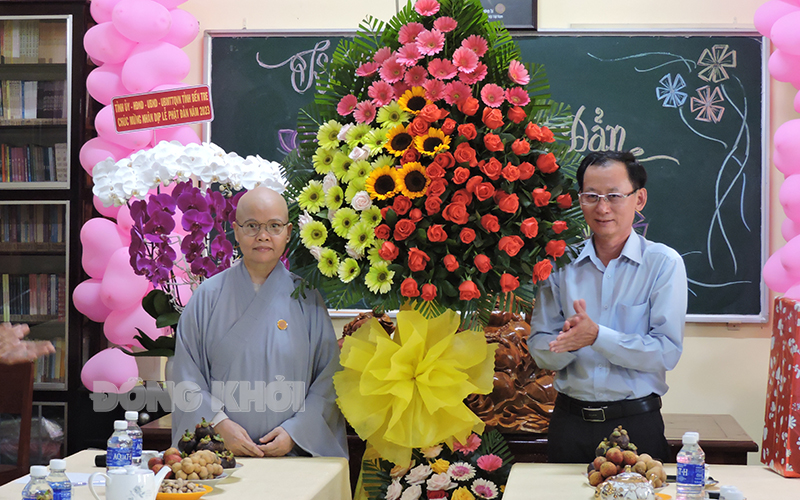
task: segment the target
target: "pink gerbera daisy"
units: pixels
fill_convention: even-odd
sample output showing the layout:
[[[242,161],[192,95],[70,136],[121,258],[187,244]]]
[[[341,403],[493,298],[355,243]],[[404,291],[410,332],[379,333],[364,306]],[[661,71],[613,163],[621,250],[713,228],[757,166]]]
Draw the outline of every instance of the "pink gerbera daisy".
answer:
[[[404,82],[411,86],[423,86],[427,80],[428,72],[424,67],[420,66],[414,66],[407,70],[404,78]]]
[[[482,469],[488,472],[492,472],[500,468],[503,464],[503,460],[498,456],[493,454],[490,454],[479,457],[477,461],[477,465]]]
[[[380,64],[376,62],[367,62],[360,65],[356,70],[356,75],[362,77],[370,76],[376,72],[379,68]]]
[[[425,16],[431,16],[435,14],[439,11],[440,6],[437,0],[417,0],[414,7],[418,14]]]
[[[410,43],[403,46],[397,50],[397,62],[407,67],[414,66],[417,62],[422,56],[417,45],[413,43]]]
[[[447,84],[444,91],[444,98],[447,103],[452,105],[457,104],[471,95],[471,90],[469,86],[459,81],[454,81]]]
[[[450,465],[447,472],[450,474],[451,478],[457,481],[465,481],[471,479],[475,476],[475,468],[470,464],[466,462],[455,462]]]
[[[505,93],[503,88],[495,84],[486,84],[481,91],[481,98],[487,106],[495,108],[499,107],[505,101]]]
[[[373,59],[376,63],[381,64],[387,60],[388,58],[392,56],[392,50],[388,47],[383,47],[378,49],[373,56]]]
[[[480,445],[482,441],[480,437],[476,433],[471,433],[464,445],[457,441],[454,441],[453,446],[453,450],[460,452],[466,455],[473,453]]]
[[[457,75],[458,69],[447,59],[440,59],[432,59],[428,64],[428,71],[432,77],[442,80],[447,80],[452,78]]]
[[[370,123],[375,118],[376,114],[376,109],[373,103],[365,100],[358,103],[353,113],[354,117],[358,123]]]
[[[434,28],[444,33],[450,32],[454,30],[457,26],[457,21],[451,17],[444,16],[439,18],[434,21]]]
[[[399,81],[393,85],[394,90],[394,94],[397,96],[402,96],[405,92],[411,88],[411,86],[410,86],[403,81]]]
[[[462,46],[454,51],[452,59],[453,63],[461,72],[468,73],[472,73],[477,67],[479,60],[477,54],[468,48]]]
[[[394,98],[394,90],[392,86],[384,81],[376,81],[368,88],[368,95],[372,98],[375,105],[379,107],[389,104]]]
[[[434,29],[429,31],[427,30],[423,31],[417,36],[416,43],[421,53],[425,55],[433,55],[439,53],[442,49],[444,45],[445,37],[440,31]]]
[[[525,106],[530,102],[530,98],[528,92],[524,89],[520,87],[512,87],[514,88],[507,89],[505,95],[507,101],[512,104],[516,106]]]
[[[473,51],[478,57],[482,57],[488,49],[488,44],[486,40],[482,37],[477,35],[472,35],[463,40],[461,46],[469,49]]]
[[[472,85],[483,80],[487,75],[488,69],[486,65],[482,63],[479,63],[476,69],[471,73],[467,73],[459,72],[459,79],[468,85]]]
[[[405,68],[397,60],[396,56],[393,55],[384,61],[380,70],[380,75],[383,80],[389,83],[394,83],[403,79]]]
[[[479,498],[487,500],[491,500],[497,497],[498,493],[497,486],[491,481],[480,478],[474,480],[472,484],[472,490]]]
[[[404,45],[415,42],[418,34],[425,30],[425,27],[420,23],[412,22],[402,26],[398,34],[398,40],[400,44]]]
[[[520,85],[526,85],[530,82],[530,77],[527,70],[522,63],[516,60],[512,60],[509,65],[508,73],[511,80]]]
[[[358,102],[357,97],[351,94],[348,94],[342,98],[339,102],[337,106],[337,111],[341,116],[346,116],[353,112]]]
[[[443,96],[445,89],[445,84],[442,80],[432,79],[427,81],[423,85],[426,91],[426,97],[432,101],[436,101],[443,98]]]

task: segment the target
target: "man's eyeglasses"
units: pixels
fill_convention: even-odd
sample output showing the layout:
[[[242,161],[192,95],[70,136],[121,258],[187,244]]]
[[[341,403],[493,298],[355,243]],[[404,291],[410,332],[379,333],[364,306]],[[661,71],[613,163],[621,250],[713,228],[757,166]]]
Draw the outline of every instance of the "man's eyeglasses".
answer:
[[[615,193],[610,193],[605,195],[589,192],[579,193],[578,195],[580,204],[586,206],[594,206],[602,199],[603,199],[613,206],[622,204],[624,200],[638,191],[638,189],[636,189],[629,194]]]
[[[236,221],[236,223],[241,228],[243,235],[250,237],[254,237],[261,233],[262,226],[270,234],[276,236],[281,235],[287,223],[274,219],[262,224],[254,220],[245,221],[243,224]]]

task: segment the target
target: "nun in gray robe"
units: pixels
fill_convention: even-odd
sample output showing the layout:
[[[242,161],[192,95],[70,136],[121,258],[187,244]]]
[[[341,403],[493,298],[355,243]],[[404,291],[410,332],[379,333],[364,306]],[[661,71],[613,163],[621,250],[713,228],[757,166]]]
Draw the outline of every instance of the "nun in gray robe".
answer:
[[[254,443],[278,426],[282,427],[296,444],[288,455],[300,455],[348,457],[344,419],[336,404],[332,376],[340,368],[337,341],[325,304],[317,291],[311,290],[296,299],[291,297],[297,278],[281,264],[277,264],[261,287],[255,286],[243,262],[237,261],[231,268],[203,282],[195,291],[182,314],[178,325],[173,373],[175,385],[172,439],[175,446],[186,429],[193,430],[203,417],[210,422],[220,411],[244,428]],[[188,393],[178,389],[197,384],[198,390]]]

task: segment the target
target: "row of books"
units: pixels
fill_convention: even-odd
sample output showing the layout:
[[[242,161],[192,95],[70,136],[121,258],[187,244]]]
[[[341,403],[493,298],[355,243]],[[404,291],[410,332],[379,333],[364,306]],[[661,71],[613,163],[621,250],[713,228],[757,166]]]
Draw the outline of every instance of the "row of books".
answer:
[[[53,146],[42,146],[29,144],[22,146],[14,146],[6,144],[0,144],[0,182],[67,182],[68,164],[67,143],[58,143]]]
[[[65,119],[68,106],[66,100],[66,80],[43,80],[39,81],[27,80],[2,80],[0,84],[0,117],[4,120],[51,119]]]
[[[7,19],[0,22],[0,61],[4,64],[34,64],[38,63],[57,64],[66,64],[66,45],[67,39],[66,24],[65,20]]]
[[[3,304],[2,309],[4,322],[12,322],[12,316],[38,316],[57,317],[60,321],[65,318],[65,305],[66,287],[65,274],[28,274],[24,275],[8,274],[2,274],[2,290]],[[13,322],[33,322],[33,319],[27,320]]]
[[[59,337],[51,340],[56,352],[40,358],[36,360],[34,372],[34,383],[61,383],[65,382],[67,355],[67,346],[64,338]]]
[[[0,241],[7,243],[60,243],[65,242],[65,204],[37,204],[35,205],[0,205]]]

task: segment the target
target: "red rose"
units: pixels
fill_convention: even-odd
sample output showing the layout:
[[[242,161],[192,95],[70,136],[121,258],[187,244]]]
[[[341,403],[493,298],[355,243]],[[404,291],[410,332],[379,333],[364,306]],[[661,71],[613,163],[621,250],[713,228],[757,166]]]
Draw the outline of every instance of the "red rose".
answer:
[[[424,284],[422,287],[422,293],[421,298],[426,301],[430,301],[435,299],[437,295],[437,287],[432,284]]]
[[[554,137],[552,132],[549,128],[545,127],[541,127],[531,122],[526,125],[525,133],[529,139],[538,141],[543,142],[554,142]]]
[[[521,225],[521,231],[526,237],[531,239],[536,237],[538,233],[538,222],[533,216],[524,220]]]
[[[427,263],[430,261],[430,257],[424,252],[415,247],[409,250],[408,255],[408,265],[409,269],[413,272],[417,272],[422,271],[426,268]]]
[[[412,206],[412,201],[407,197],[403,195],[399,195],[394,198],[392,208],[397,214],[401,216],[406,214]]]
[[[400,219],[395,226],[393,234],[395,240],[401,241],[407,238],[414,232],[416,228],[416,224],[412,221],[408,219]]]
[[[508,111],[507,115],[510,120],[515,123],[518,124],[527,118],[527,116],[523,108],[515,106]]]
[[[505,273],[501,276],[500,283],[502,292],[510,292],[514,290],[519,287],[519,279],[511,274]]]
[[[430,128],[430,123],[419,116],[415,117],[406,129],[408,133],[413,136],[420,136],[426,134]]]
[[[563,209],[567,209],[571,207],[573,202],[572,198],[570,194],[564,194],[557,196],[556,201],[558,206]]]
[[[458,109],[463,113],[468,116],[473,116],[478,111],[479,107],[479,101],[475,98],[470,96],[458,103]]]
[[[480,166],[480,170],[489,178],[492,180],[497,180],[500,176],[503,167],[501,163],[497,159],[495,157],[491,158]]]
[[[409,219],[410,219],[415,223],[419,222],[423,217],[422,211],[421,210],[417,208],[413,208],[409,213]]]
[[[501,211],[512,214],[516,212],[519,207],[519,200],[517,194],[513,193],[507,195],[503,197],[498,202],[498,207]]]
[[[544,126],[545,127],[541,127],[541,137],[540,141],[548,143],[555,142],[555,141],[553,133],[548,127]]]
[[[453,272],[459,268],[459,264],[455,256],[449,254],[444,257],[443,261],[446,268],[449,272]]]
[[[399,250],[392,242],[386,241],[382,245],[379,251],[379,256],[383,259],[389,261],[393,261],[399,254]]]
[[[518,236],[514,235],[512,236],[505,236],[501,238],[498,244],[498,247],[501,251],[505,251],[509,256],[513,257],[517,255],[524,245],[524,241]]]
[[[433,161],[426,169],[426,174],[432,179],[439,178],[443,178],[445,175],[445,171],[440,165]]]
[[[470,192],[474,192],[478,185],[479,185],[483,182],[483,178],[482,177],[478,175],[479,176],[474,176],[469,179],[466,184],[466,189]]]
[[[561,256],[565,253],[566,242],[562,240],[551,240],[546,244],[545,249],[546,253],[554,258],[557,258]]]
[[[533,165],[528,162],[523,162],[517,167],[519,170],[519,180],[526,180],[530,178],[533,174],[535,170]]]
[[[440,111],[438,107],[434,104],[428,104],[423,107],[418,114],[417,117],[429,123],[435,122],[439,119]]]
[[[487,150],[494,152],[500,152],[504,150],[504,146],[502,141],[498,135],[489,133],[484,136],[484,144]]]
[[[479,290],[476,284],[470,280],[462,282],[460,286],[459,284],[460,300],[466,301],[479,298],[481,295]]]
[[[536,160],[536,166],[542,173],[549,174],[555,172],[559,167],[556,163],[556,159],[553,153],[548,153],[543,155],[539,155]]]
[[[474,240],[476,235],[474,230],[470,228],[462,228],[460,235],[460,240],[465,244],[471,244]]]
[[[454,153],[454,157],[457,162],[461,164],[468,163],[471,168],[477,165],[476,152],[468,143],[465,142],[458,145]]]
[[[413,278],[409,277],[404,280],[401,284],[400,292],[402,296],[409,297],[419,297],[420,293],[417,282]]]
[[[451,135],[455,129],[457,125],[456,121],[450,118],[447,118],[444,122],[441,127],[441,130],[447,135]]]
[[[467,212],[466,205],[462,203],[450,203],[445,208],[442,213],[444,219],[460,225],[465,224],[468,220],[469,216]]]
[[[470,176],[470,169],[462,167],[457,167],[454,171],[453,177],[452,179],[453,183],[458,184],[462,184],[468,180]]]
[[[468,140],[472,140],[477,136],[477,132],[475,126],[471,122],[467,124],[463,124],[458,126],[458,133],[463,136]]]
[[[532,195],[535,206],[539,207],[543,207],[549,204],[551,196],[550,192],[543,188],[537,188],[533,190]]]
[[[553,268],[551,261],[546,259],[535,264],[533,270],[533,282],[542,281],[547,279],[550,275]]]
[[[435,214],[439,212],[441,208],[441,204],[442,202],[440,198],[433,196],[427,196],[425,203],[425,207],[428,215],[430,216]]]
[[[468,206],[472,200],[472,194],[467,191],[467,190],[462,188],[456,191],[452,196],[450,202],[462,203]]]
[[[495,188],[491,183],[487,182],[481,182],[475,189],[475,196],[481,201],[488,200],[486,199],[492,198],[495,193]]]
[[[493,215],[484,215],[480,220],[481,225],[489,232],[498,232],[500,229],[499,222],[497,217]]]
[[[374,229],[375,237],[379,239],[386,240],[390,237],[391,233],[391,228],[386,224],[381,224]]]
[[[502,112],[498,109],[488,107],[483,109],[482,119],[483,123],[490,129],[495,129],[500,127],[504,125],[502,117]]]
[[[518,139],[513,142],[511,147],[513,153],[519,156],[527,155],[530,151],[530,144],[526,140],[522,139]]]
[[[510,182],[514,182],[520,178],[520,172],[519,168],[515,166],[510,163],[508,163],[506,167],[502,169],[502,176]]]
[[[381,211],[382,219],[386,220],[387,212],[392,208],[387,206],[385,207],[383,207],[379,210]]]
[[[552,227],[553,231],[557,234],[559,234],[562,232],[567,229],[567,224],[566,222],[562,220],[558,220],[553,223]]]
[[[446,179],[441,178],[439,179],[433,179],[428,187],[427,196],[430,197],[440,197],[444,192],[448,183]]]
[[[427,236],[429,241],[434,242],[444,242],[447,238],[447,234],[444,230],[441,224],[435,224],[430,226],[427,230]]]
[[[401,158],[401,164],[405,164],[411,162],[415,162],[419,160],[421,155],[413,146],[406,149]]]
[[[452,154],[446,151],[437,154],[435,158],[433,163],[438,165],[444,169],[452,168],[455,164],[455,160]]]
[[[491,260],[485,254],[480,254],[475,257],[474,262],[476,267],[481,273],[485,273],[492,269]]]

